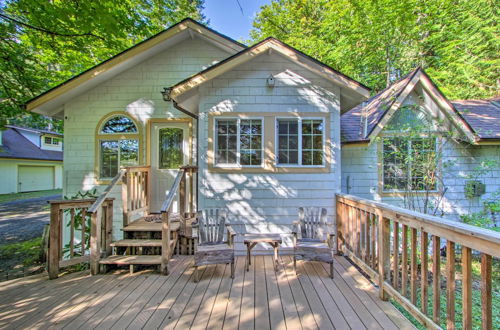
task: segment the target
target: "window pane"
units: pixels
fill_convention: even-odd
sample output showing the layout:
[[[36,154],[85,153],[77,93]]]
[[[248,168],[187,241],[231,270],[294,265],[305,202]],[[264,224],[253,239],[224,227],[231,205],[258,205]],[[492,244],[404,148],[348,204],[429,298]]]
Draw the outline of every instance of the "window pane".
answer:
[[[116,133],[137,133],[138,131],[136,126],[133,121],[129,118],[124,116],[115,116],[110,119],[104,124],[102,128],[101,133],[109,134]]]
[[[323,165],[323,120],[302,120],[302,165]]]
[[[103,178],[109,178],[113,177],[117,174],[119,166],[118,158],[119,150],[119,145],[118,141],[101,141],[100,150],[101,148],[101,161],[100,176]]]
[[[183,147],[183,130],[180,128],[163,128],[159,130],[159,163],[158,168],[163,169],[177,169],[183,165],[184,156]]]
[[[298,119],[278,119],[278,138],[279,142],[278,147],[278,164],[298,164]]]
[[[383,140],[383,190],[403,190],[407,189],[408,177],[408,150],[409,142],[403,138],[389,138]]]
[[[262,121],[259,119],[253,119],[249,120],[241,120],[240,123],[241,126],[240,131],[240,165],[261,165],[262,141]]]
[[[138,165],[138,157],[139,145],[138,140],[120,140],[120,162],[119,166],[134,166]]]
[[[233,119],[216,119],[216,127],[215,131],[217,132],[216,140],[217,142],[215,153],[215,164],[236,164],[237,142],[237,120]]]

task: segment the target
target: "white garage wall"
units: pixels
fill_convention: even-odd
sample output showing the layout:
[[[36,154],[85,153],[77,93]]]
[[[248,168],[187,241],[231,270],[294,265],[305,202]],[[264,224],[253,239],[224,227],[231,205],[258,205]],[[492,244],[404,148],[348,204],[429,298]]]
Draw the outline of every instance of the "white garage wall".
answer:
[[[44,161],[38,161],[10,159],[0,159],[0,194],[13,193],[18,192],[18,166],[53,166],[55,169],[54,181],[55,185],[55,189],[62,189],[62,179],[63,167],[61,162]]]

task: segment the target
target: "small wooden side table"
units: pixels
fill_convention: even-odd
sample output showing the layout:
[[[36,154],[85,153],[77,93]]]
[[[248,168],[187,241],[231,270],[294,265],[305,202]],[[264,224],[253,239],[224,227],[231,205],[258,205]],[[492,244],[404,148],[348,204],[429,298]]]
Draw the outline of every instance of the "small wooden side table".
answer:
[[[282,239],[280,234],[244,234],[244,244],[246,245],[247,249],[246,266],[246,270],[249,271],[249,267],[251,264],[251,250],[259,243],[266,243],[272,246],[274,250],[274,257],[275,271],[277,270],[278,264],[278,249],[281,243],[282,243]]]

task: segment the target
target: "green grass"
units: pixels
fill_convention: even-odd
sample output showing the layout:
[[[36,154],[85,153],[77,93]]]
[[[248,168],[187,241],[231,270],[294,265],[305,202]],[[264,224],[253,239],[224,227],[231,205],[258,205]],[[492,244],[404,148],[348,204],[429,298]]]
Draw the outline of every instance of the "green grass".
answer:
[[[42,238],[38,237],[24,242],[4,244],[0,245],[0,273],[6,272],[10,272],[30,267],[38,267],[42,265],[40,261],[42,250]]]
[[[62,189],[55,189],[53,190],[47,190],[32,192],[19,193],[5,194],[0,194],[0,203],[10,202],[11,201],[27,199],[40,197],[54,195],[58,194],[62,194]]]

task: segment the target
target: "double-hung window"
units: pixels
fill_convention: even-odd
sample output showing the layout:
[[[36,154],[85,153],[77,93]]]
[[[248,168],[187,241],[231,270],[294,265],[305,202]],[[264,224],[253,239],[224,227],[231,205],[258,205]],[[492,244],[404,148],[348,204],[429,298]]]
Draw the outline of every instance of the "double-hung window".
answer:
[[[436,177],[438,169],[438,164],[436,148],[437,145],[436,138],[417,138],[399,137],[383,138],[383,191],[433,191],[437,189],[437,182]]]
[[[215,162],[216,166],[221,166],[238,167],[242,166],[261,167],[263,163],[263,120],[258,118],[243,119],[239,118],[217,118],[215,121]]]
[[[277,138],[277,154],[276,161],[279,166],[324,166],[325,162],[325,120],[322,118],[278,118],[276,122]]]

